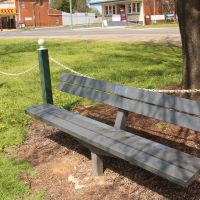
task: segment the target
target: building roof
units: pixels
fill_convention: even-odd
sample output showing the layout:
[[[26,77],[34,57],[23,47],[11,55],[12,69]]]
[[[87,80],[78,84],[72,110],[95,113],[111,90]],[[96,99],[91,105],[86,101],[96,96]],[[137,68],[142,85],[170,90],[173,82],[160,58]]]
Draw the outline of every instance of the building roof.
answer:
[[[92,5],[105,3],[116,2],[124,2],[124,0],[90,0],[89,4]]]

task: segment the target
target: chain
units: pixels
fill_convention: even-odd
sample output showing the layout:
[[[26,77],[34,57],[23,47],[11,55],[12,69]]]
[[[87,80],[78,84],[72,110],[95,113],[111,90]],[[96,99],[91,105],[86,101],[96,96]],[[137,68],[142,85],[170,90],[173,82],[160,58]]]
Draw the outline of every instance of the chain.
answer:
[[[80,75],[78,76],[83,76],[88,78],[92,78],[92,77],[82,74],[74,70],[69,67],[64,65],[50,56],[49,59],[56,64],[61,67],[70,71],[75,74]]]
[[[148,91],[154,92],[165,93],[171,94],[176,93],[182,93],[180,94],[189,93],[196,93],[200,92],[200,89],[196,89],[182,90],[161,90],[151,89],[139,88],[137,89],[142,89]],[[51,57],[49,57],[51,61],[63,68],[68,70],[80,76],[84,76],[85,77],[95,79],[93,78],[88,76],[80,73],[72,69],[71,68],[64,65],[58,61]]]
[[[183,94],[188,93],[199,93],[200,91],[200,89],[192,89],[184,90],[186,89],[180,90],[161,90],[151,89],[139,88],[137,89],[141,89],[153,92],[166,93],[172,94],[175,93],[179,93]]]
[[[186,93],[199,93],[200,91],[200,89],[192,89],[184,90],[186,89],[180,90],[161,90],[153,89],[137,88],[140,89],[153,92],[166,93],[170,94],[177,93],[185,94]],[[59,66],[72,72],[73,73],[78,75],[81,76],[94,79],[94,78],[91,77],[80,73],[63,64],[51,57],[49,57],[50,60]],[[31,71],[35,68],[39,66],[38,64],[37,64],[23,72],[21,72],[14,74],[9,73],[1,71],[0,72],[1,75],[12,76],[18,76],[23,75]]]
[[[23,75],[31,71],[37,67],[38,65],[39,64],[35,65],[32,67],[28,69],[23,72],[21,72],[14,74],[1,71],[0,72],[1,75],[12,76],[18,76]]]

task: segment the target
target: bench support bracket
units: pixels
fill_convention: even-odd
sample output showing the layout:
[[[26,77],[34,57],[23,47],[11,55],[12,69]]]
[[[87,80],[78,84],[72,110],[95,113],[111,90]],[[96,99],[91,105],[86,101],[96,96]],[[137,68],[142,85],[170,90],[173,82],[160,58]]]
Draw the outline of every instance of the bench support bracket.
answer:
[[[118,109],[117,116],[116,118],[114,127],[117,129],[124,129],[126,124],[126,120],[128,115],[128,111],[122,110],[123,109]]]
[[[100,155],[96,154],[92,152],[91,154],[92,166],[93,172],[95,176],[102,176],[103,174],[103,157]]]

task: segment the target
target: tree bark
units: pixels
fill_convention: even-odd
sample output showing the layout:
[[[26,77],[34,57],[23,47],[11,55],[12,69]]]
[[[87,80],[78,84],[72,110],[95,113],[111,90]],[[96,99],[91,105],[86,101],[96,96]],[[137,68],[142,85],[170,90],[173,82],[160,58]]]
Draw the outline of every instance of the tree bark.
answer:
[[[177,11],[182,42],[183,58],[183,76],[182,85],[183,89],[200,89],[200,0],[177,0]],[[195,93],[191,94],[186,96],[186,97],[198,100],[200,100],[200,93]]]

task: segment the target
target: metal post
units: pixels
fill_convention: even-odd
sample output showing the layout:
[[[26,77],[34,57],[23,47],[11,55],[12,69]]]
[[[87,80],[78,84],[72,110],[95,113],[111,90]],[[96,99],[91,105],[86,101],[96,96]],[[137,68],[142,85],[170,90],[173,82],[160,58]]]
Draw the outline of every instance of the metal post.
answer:
[[[45,40],[41,39],[38,42],[38,43],[40,47],[38,50],[38,57],[39,61],[40,75],[42,90],[43,101],[44,103],[53,104],[52,90],[51,83],[50,71],[49,62],[48,49],[44,47]]]
[[[2,18],[0,16],[0,27],[1,33],[3,30]]]
[[[35,8],[35,2],[32,2],[33,13],[33,17],[32,22],[33,25],[36,29],[36,21]]]
[[[70,9],[71,23],[71,29],[73,29],[73,19],[72,6],[72,0],[70,0]]]
[[[154,0],[154,23],[157,23],[156,18],[156,0]]]

